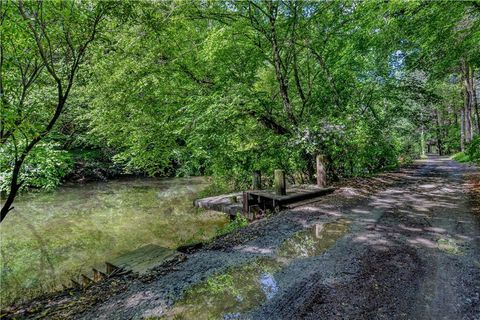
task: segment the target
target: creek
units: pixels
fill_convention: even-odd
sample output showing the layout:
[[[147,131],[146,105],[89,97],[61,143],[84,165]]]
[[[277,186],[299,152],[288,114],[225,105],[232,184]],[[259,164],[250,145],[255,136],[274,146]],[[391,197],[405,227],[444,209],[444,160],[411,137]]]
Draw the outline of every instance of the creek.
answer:
[[[214,236],[229,220],[224,214],[196,209],[192,205],[193,199],[209,185],[208,179],[200,177],[187,178],[157,179],[144,178],[115,180],[107,182],[95,182],[82,185],[65,185],[52,192],[31,192],[19,195],[14,204],[14,209],[0,226],[0,281],[1,285],[0,306],[5,306],[16,300],[30,298],[45,292],[60,289],[63,284],[68,285],[71,278],[78,278],[81,273],[89,271],[93,267],[103,268],[103,262],[149,243],[172,249],[184,244],[206,240]]]

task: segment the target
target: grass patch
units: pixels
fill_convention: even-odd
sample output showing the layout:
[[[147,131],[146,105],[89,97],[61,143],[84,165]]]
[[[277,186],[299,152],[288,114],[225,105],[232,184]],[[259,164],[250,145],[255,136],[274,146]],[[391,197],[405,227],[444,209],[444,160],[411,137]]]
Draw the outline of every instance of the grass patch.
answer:
[[[452,239],[448,239],[442,238],[438,240],[437,241],[438,249],[447,253],[455,255],[461,254],[461,251],[459,247],[456,242]]]
[[[231,233],[236,230],[244,227],[248,225],[248,219],[241,215],[242,214],[237,214],[235,219],[217,230],[216,234],[217,236],[221,236],[226,234]]]
[[[213,181],[203,190],[198,193],[198,198],[203,198],[220,195],[221,194],[226,194],[231,193],[235,191],[235,188],[230,184],[222,180],[217,178],[213,178]]]
[[[459,152],[455,154],[450,158],[461,163],[464,163],[471,162],[469,155],[468,155],[464,152]]]
[[[464,152],[460,152],[452,156],[452,159],[462,163],[476,163],[474,164],[480,165],[480,136],[476,136],[469,145],[467,145],[465,150]]]

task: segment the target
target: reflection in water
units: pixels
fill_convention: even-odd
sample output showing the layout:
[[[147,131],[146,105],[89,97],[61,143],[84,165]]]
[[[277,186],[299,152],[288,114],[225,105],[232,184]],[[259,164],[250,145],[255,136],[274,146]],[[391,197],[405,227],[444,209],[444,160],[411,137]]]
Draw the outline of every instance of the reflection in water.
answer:
[[[264,302],[265,300],[273,298],[278,290],[277,284],[272,274],[280,269],[282,264],[274,259],[270,258],[260,258],[249,263],[231,268],[225,272],[214,276],[194,286],[186,292],[183,298],[176,303],[172,309],[170,309],[164,317],[178,319],[236,319],[242,313]]]
[[[278,287],[275,280],[271,274],[267,273],[263,273],[260,277],[260,280],[261,288],[267,299],[271,299],[277,293],[278,289]]]
[[[309,257],[318,255],[330,247],[348,231],[348,225],[350,221],[346,219],[338,219],[338,220],[330,223],[322,224],[317,224],[311,228],[296,233],[290,238],[283,242],[279,249],[277,254],[282,257],[291,258]]]
[[[15,208],[0,226],[0,272],[1,288],[0,299],[2,304],[7,304],[19,297],[28,297],[40,292],[56,288],[62,284],[67,284],[69,279],[89,270],[93,265],[103,269],[103,262],[148,243],[153,243],[170,249],[190,241],[205,240],[214,235],[217,229],[229,221],[223,214],[211,212],[197,211],[192,207],[192,201],[196,194],[207,186],[208,182],[202,178],[178,178],[176,179],[130,179],[62,187],[53,192],[30,193],[19,196],[15,203]]]
[[[194,286],[185,293],[184,297],[175,303],[173,307],[163,317],[169,319],[235,319],[240,318],[241,313],[248,311],[271,299],[277,294],[279,289],[274,274],[296,259],[315,256],[320,254],[335,244],[348,230],[349,219],[339,219],[333,222],[324,224],[318,224],[306,230],[299,231],[281,244],[277,251],[276,257],[263,257],[246,264],[230,268],[225,272],[214,276]]]

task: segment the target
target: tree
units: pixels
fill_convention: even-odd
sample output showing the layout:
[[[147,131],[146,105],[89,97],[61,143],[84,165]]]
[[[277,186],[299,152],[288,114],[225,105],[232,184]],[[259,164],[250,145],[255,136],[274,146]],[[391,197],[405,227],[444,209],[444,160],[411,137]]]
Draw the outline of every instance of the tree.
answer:
[[[479,10],[472,2],[463,2],[455,6],[447,2],[401,2],[353,1],[331,2],[278,0],[224,1],[198,1],[126,2],[127,14],[110,15],[106,25],[111,30],[92,45],[95,18],[106,5],[77,2],[40,3],[2,2],[2,73],[2,123],[0,134],[3,151],[11,151],[13,172],[22,180],[20,167],[28,158],[23,151],[40,147],[49,131],[60,134],[56,109],[62,114],[80,64],[89,46],[88,66],[80,71],[81,81],[74,110],[85,131],[80,134],[88,141],[102,141],[101,148],[113,150],[113,160],[127,172],[145,172],[151,175],[173,175],[210,174],[235,181],[237,188],[246,186],[251,170],[261,170],[268,174],[276,168],[285,169],[294,182],[313,181],[315,157],[318,153],[326,154],[329,178],[361,174],[396,166],[400,160],[422,155],[424,141],[437,144],[437,150],[454,152],[469,141],[479,123],[475,94],[475,77],[478,73]],[[22,184],[12,184],[12,191]]]
[[[393,85],[398,80],[390,75],[392,67],[389,61],[393,49],[378,48],[381,41],[388,41],[387,29],[382,23],[382,10],[367,3],[359,5],[353,2],[269,1],[234,2],[219,1],[210,3],[143,3],[135,7],[136,17],[124,23],[106,43],[109,49],[92,64],[90,83],[92,109],[89,115],[91,131],[119,150],[115,158],[129,169],[145,170],[152,174],[209,173],[247,182],[251,170],[273,171],[275,166],[301,173],[299,181],[313,179],[316,152],[325,152],[330,159],[330,171],[338,175],[357,174],[366,170],[372,171],[396,164],[396,154],[403,145],[394,129],[401,100],[395,95],[401,90]],[[381,26],[383,32],[371,33]]]
[[[411,51],[406,60],[410,71],[421,70],[427,75],[429,84],[436,83],[437,87],[459,84],[456,88],[463,96],[463,103],[459,104],[457,100],[451,107],[452,115],[460,119],[449,125],[458,125],[458,144],[463,152],[471,141],[474,134],[480,132],[478,126],[478,109],[475,103],[475,74],[479,69],[480,54],[478,43],[480,36],[478,3],[474,1],[466,1],[454,6],[447,2],[436,2],[396,3],[392,4],[390,9],[398,23],[393,30],[403,45],[404,50]],[[439,97],[445,97],[449,94],[439,93]],[[434,125],[431,129],[435,130],[438,125]],[[436,132],[441,135],[441,130]]]
[[[97,36],[99,28],[108,7],[108,3],[96,3],[72,1],[53,2],[33,1],[25,2],[21,0],[14,2],[1,0],[1,15],[2,33],[0,66],[1,116],[0,142],[3,148],[8,148],[13,151],[11,180],[8,194],[0,212],[0,223],[6,217],[23,182],[21,173],[22,167],[31,151],[51,132],[65,108],[79,68],[85,57],[87,49]]]

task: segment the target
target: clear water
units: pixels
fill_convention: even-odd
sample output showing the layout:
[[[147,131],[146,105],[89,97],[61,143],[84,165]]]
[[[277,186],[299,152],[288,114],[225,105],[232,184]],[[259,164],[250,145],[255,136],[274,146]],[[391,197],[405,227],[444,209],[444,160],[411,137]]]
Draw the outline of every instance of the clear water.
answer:
[[[264,257],[241,265],[230,268],[224,272],[213,276],[189,289],[181,300],[177,301],[174,306],[163,315],[161,319],[196,319],[200,320],[217,319],[238,319],[240,314],[253,308],[274,297],[278,290],[278,286],[273,274],[282,268],[282,262],[276,260],[272,258]]]
[[[279,256],[291,259],[298,258],[303,258],[315,256],[320,254],[335,244],[337,240],[344,236],[348,230],[349,220],[341,218],[329,223],[321,224],[317,224],[308,229],[296,233],[290,238],[283,242],[277,253]]]
[[[68,284],[71,278],[76,278],[83,272],[87,272],[94,266],[102,268],[105,261],[146,244],[152,243],[169,248],[175,248],[183,244],[207,239],[215,235],[216,231],[229,221],[224,214],[194,209],[191,203],[197,194],[208,186],[208,181],[203,178],[176,178],[174,179],[133,179],[65,186],[53,192],[30,193],[19,196],[14,204],[15,208],[0,225],[0,305],[6,306],[15,299],[32,297],[40,293],[61,288],[61,284]]]
[[[173,306],[162,315],[162,319],[242,319],[242,314],[258,306],[275,297],[279,290],[279,286],[276,277],[278,272],[297,259],[303,259],[320,255],[331,247],[348,232],[350,221],[346,219],[341,218],[333,222],[314,225],[310,228],[295,233],[284,241],[277,249],[274,257],[262,257],[247,263],[232,267],[223,272],[214,275],[186,290],[182,298],[175,302]]]

